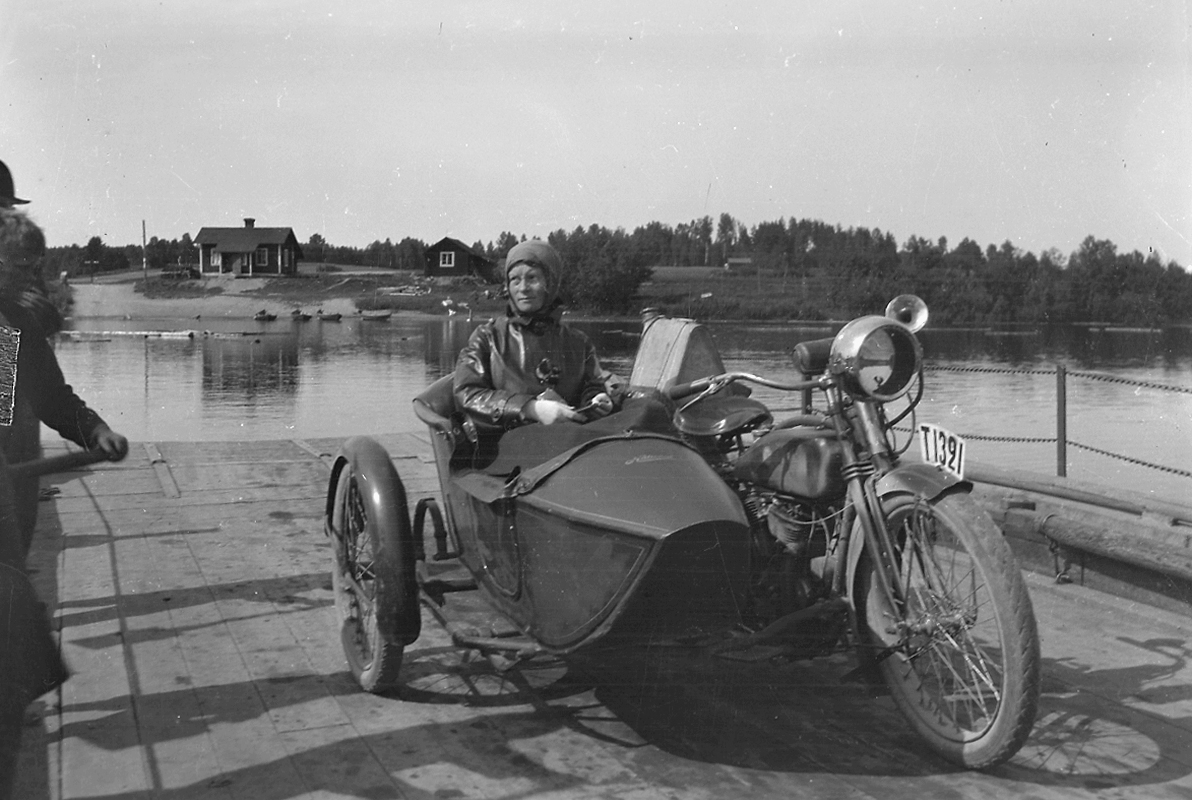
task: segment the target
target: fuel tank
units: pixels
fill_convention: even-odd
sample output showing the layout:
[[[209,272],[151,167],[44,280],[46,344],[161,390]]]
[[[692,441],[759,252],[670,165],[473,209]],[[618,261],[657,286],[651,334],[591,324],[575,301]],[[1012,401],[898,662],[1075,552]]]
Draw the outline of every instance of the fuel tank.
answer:
[[[793,496],[817,501],[830,499],[844,494],[846,487],[841,472],[843,464],[842,446],[830,433],[819,428],[797,427],[771,431],[752,444],[734,465],[733,477]]]

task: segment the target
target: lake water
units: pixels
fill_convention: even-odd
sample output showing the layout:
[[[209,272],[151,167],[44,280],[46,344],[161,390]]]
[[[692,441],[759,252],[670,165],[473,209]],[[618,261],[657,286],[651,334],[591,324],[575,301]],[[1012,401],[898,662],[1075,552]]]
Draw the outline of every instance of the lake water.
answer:
[[[196,321],[84,319],[72,323],[81,338],[61,338],[55,347],[68,382],[118,430],[134,441],[256,440],[336,437],[421,430],[410,408],[413,397],[433,380],[449,372],[473,325],[461,317],[396,317],[382,323],[346,317],[341,323],[233,320],[203,321],[217,336],[170,338],[117,335],[121,332],[186,330]],[[928,366],[926,392],[917,417],[971,437],[1050,438],[1056,436],[1056,377],[1031,371],[1053,371],[1059,362],[1071,371],[1091,371],[1124,379],[1192,389],[1192,334],[1188,330],[1144,331],[1070,327],[1029,331],[938,330],[929,327],[920,333]],[[1131,383],[1068,376],[1068,437],[1081,444],[1181,470],[1192,470],[1192,394],[1139,387]],[[710,326],[728,369],[746,370],[784,380],[797,380],[788,354],[796,342],[833,334],[836,326],[716,324]],[[1069,446],[1067,471],[1070,478],[1106,482],[1182,501],[1192,488],[1192,479],[1139,466]],[[1055,443],[1009,443],[972,439],[969,457],[983,462],[1056,474]],[[636,322],[573,322],[592,336],[608,367],[628,377],[640,327]],[[793,409],[796,399],[758,388],[754,394],[774,409]]]

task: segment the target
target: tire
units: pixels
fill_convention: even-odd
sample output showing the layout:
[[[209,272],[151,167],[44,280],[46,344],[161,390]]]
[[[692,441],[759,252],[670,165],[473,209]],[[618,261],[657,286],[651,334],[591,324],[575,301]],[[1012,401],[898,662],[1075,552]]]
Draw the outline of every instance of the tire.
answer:
[[[332,581],[342,644],[353,676],[364,690],[377,694],[397,687],[404,647],[417,638],[421,622],[414,563],[413,539],[403,489],[386,454],[379,470],[376,460],[358,459],[347,452],[341,468],[333,472],[329,524],[334,559]],[[370,440],[366,443],[380,451],[380,447]]]
[[[1040,649],[1032,605],[1017,562],[994,521],[966,494],[953,492],[929,501],[905,493],[882,499],[907,604],[906,614],[891,612],[878,587],[868,555],[863,558],[858,575],[856,597],[862,652],[879,659],[880,671],[899,710],[935,751],[954,763],[973,769],[986,769],[1010,759],[1026,741],[1034,725],[1040,688]]]

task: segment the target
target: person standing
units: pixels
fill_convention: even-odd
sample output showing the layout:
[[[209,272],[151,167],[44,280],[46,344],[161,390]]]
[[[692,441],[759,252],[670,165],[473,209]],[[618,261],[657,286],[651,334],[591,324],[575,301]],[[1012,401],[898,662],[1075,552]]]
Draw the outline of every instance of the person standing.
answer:
[[[13,396],[12,426],[0,429],[0,447],[9,464],[37,459],[41,456],[39,420],[81,448],[102,450],[111,460],[119,460],[129,452],[127,439],[115,431],[75,393],[64,377],[47,337],[57,332],[61,325],[61,318],[45,291],[38,264],[45,250],[44,232],[22,211],[10,206],[0,208],[0,323],[20,331],[15,392]],[[22,546],[27,552],[36,522],[38,478],[20,480],[14,487]]]
[[[0,161],[0,325],[18,332],[15,385],[10,396],[11,425],[0,426],[0,799],[10,796],[15,776],[25,709],[33,700],[61,685],[70,675],[51,632],[45,606],[37,598],[24,567],[36,522],[39,486],[38,478],[9,479],[8,464],[40,457],[40,420],[80,446],[100,450],[116,461],[126,456],[129,444],[80,399],[66,383],[47,337],[61,326],[61,317],[48,297],[38,267],[45,248],[44,233],[17,206],[29,202],[16,196],[10,170]]]

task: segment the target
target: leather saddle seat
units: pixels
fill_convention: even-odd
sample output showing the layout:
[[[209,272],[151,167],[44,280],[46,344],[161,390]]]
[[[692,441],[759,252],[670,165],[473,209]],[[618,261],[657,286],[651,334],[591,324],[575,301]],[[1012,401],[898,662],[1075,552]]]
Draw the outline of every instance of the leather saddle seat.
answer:
[[[764,404],[747,396],[735,394],[717,394],[702,399],[676,412],[674,416],[674,424],[683,435],[694,437],[707,437],[740,434],[772,421],[772,416]]]

